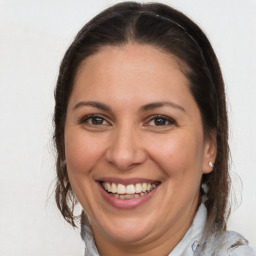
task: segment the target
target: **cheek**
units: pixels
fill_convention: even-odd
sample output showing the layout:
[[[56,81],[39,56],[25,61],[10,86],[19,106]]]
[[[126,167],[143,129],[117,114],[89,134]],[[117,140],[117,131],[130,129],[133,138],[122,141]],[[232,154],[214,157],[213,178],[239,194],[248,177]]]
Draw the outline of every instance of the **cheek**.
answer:
[[[97,140],[91,136],[87,136],[82,132],[79,131],[71,134],[67,133],[65,137],[65,151],[67,164],[69,168],[71,174],[82,174],[89,173],[93,166],[98,162],[102,155],[104,151],[102,140]]]
[[[191,133],[185,133],[181,133],[173,134],[169,136],[165,136],[151,139],[152,145],[149,150],[152,158],[158,163],[167,175],[184,175],[186,172],[189,176],[189,173],[201,170],[202,166],[203,144],[203,140],[196,134],[192,134],[195,136],[191,136]]]

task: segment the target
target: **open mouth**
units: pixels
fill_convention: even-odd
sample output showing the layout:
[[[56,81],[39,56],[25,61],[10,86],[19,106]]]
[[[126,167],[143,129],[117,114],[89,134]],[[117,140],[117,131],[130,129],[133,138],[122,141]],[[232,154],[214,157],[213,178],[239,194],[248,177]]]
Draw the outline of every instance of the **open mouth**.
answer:
[[[103,189],[112,196],[119,199],[129,199],[138,198],[147,194],[154,190],[160,183],[161,182],[147,183],[139,183],[126,185],[107,182],[105,181],[101,181],[100,183]]]

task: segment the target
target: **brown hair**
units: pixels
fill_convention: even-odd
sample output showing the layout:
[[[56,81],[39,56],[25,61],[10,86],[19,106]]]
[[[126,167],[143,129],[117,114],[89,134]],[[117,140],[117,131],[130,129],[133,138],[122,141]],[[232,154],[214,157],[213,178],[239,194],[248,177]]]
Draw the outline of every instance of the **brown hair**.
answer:
[[[175,56],[181,61],[181,69],[190,82],[190,90],[200,110],[205,134],[209,136],[212,130],[217,130],[217,154],[213,171],[208,174],[203,174],[202,183],[208,186],[206,205],[208,212],[208,223],[213,231],[219,232],[225,230],[227,214],[227,201],[229,189],[228,158],[229,154],[228,141],[228,128],[224,84],[218,61],[208,39],[199,27],[185,15],[170,7],[159,3],[142,4],[134,2],[124,2],[110,7],[96,16],[82,28],[67,51],[61,63],[55,94],[55,107],[54,120],[55,128],[54,137],[57,153],[56,169],[57,173],[57,179],[55,195],[58,208],[68,222],[75,226],[74,207],[77,202],[71,186],[69,180],[65,163],[64,130],[67,107],[77,69],[83,60],[98,51],[102,46],[109,45],[115,46],[135,42],[141,44],[149,44]],[[201,189],[201,197],[205,194],[205,190]]]

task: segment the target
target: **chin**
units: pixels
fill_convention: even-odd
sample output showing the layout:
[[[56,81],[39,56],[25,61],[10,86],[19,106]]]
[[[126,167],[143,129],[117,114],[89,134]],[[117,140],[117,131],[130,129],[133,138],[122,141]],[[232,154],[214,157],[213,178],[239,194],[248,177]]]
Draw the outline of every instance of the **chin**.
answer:
[[[137,243],[142,240],[146,239],[151,233],[152,236],[152,231],[153,227],[149,227],[148,222],[143,224],[141,220],[128,219],[130,220],[125,220],[112,222],[108,222],[108,225],[103,224],[103,225],[100,230],[101,230],[108,239],[112,240],[118,243]]]

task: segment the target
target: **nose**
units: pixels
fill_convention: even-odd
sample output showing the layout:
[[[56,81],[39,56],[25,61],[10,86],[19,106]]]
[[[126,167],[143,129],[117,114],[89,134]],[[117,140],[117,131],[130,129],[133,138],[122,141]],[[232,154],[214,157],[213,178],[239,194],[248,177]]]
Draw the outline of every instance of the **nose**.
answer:
[[[110,163],[114,165],[121,170],[128,170],[134,166],[141,164],[146,160],[146,152],[143,148],[138,132],[135,131],[126,127],[127,128],[117,130],[113,133],[111,137],[109,146],[106,152],[106,160]]]

